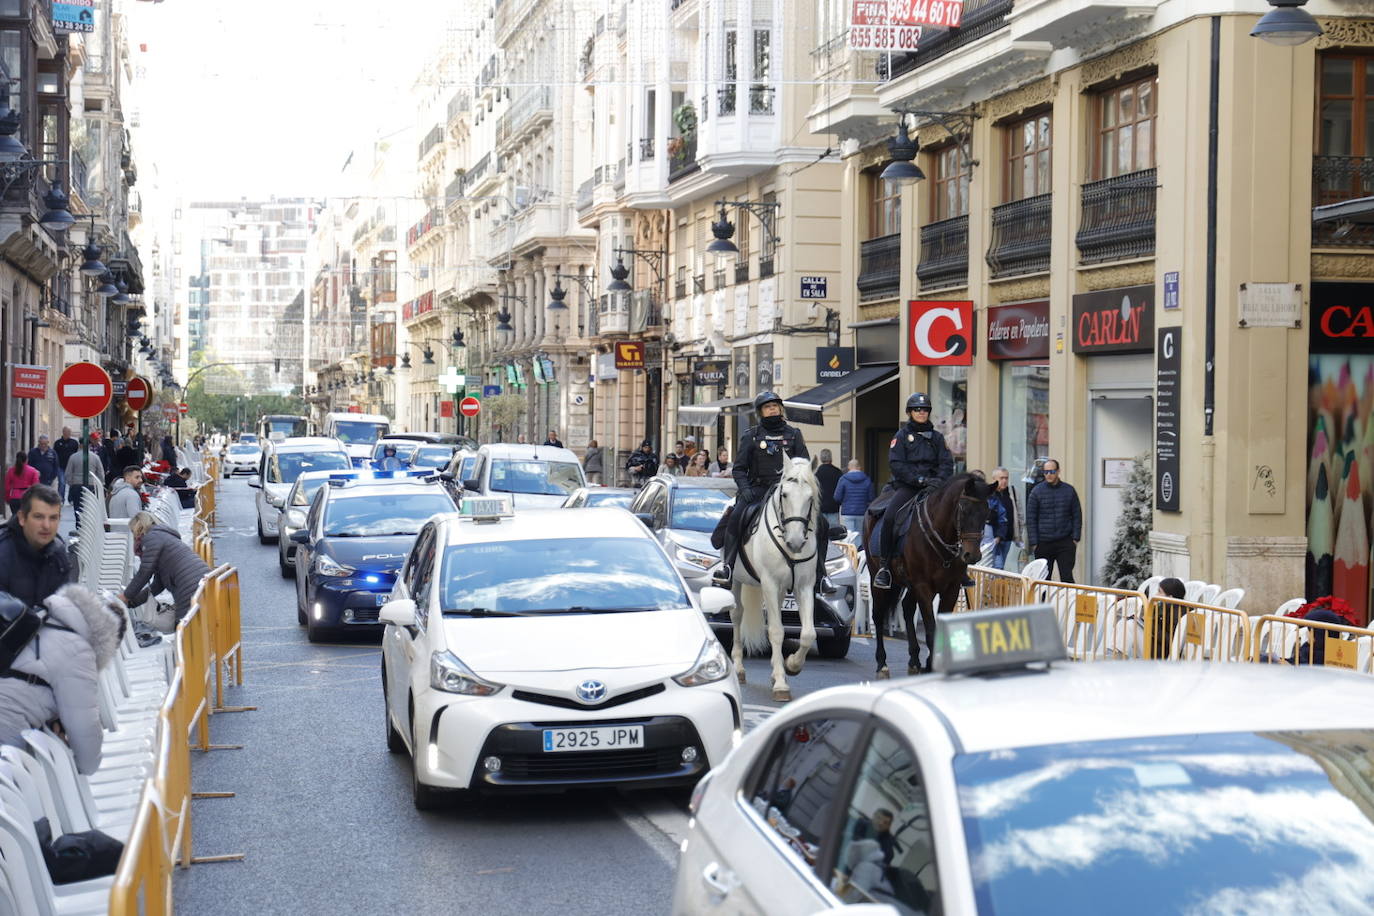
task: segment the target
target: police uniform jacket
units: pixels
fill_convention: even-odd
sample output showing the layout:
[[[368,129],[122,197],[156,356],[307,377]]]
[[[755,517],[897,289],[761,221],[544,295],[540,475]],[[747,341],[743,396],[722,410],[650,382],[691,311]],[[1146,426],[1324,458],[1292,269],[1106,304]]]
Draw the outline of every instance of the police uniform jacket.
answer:
[[[761,424],[748,429],[741,436],[731,471],[738,487],[740,502],[753,503],[763,498],[767,490],[780,479],[786,458],[804,458],[809,460],[810,456],[801,431],[785,422],[778,432],[771,432]]]
[[[942,434],[927,424],[920,425],[909,420],[895,434],[890,444],[889,462],[894,481],[912,489],[941,483],[953,476],[953,459]]]

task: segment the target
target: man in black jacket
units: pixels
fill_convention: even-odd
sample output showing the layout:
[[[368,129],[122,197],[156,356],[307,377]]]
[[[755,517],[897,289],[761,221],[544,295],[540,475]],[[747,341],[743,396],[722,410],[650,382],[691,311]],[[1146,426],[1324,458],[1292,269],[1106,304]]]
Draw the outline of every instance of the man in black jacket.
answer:
[[[65,469],[72,455],[80,449],[80,444],[72,435],[71,428],[63,426],[60,438],[53,443],[53,448],[58,457],[60,470],[58,491],[60,496],[66,497],[66,488]]]
[[[639,450],[631,454],[624,468],[631,474],[632,485],[637,488],[642,487],[647,480],[656,474],[658,467],[658,459],[652,448],[650,439],[644,439],[641,443]]]
[[[879,570],[873,580],[873,588],[891,588],[891,576],[888,566],[895,553],[895,520],[900,509],[913,498],[924,498],[927,492],[948,480],[953,474],[953,459],[942,434],[930,423],[931,401],[925,392],[917,392],[909,397],[906,404],[908,422],[898,429],[890,443],[889,461],[894,491],[880,522]]]
[[[823,448],[819,453],[818,464],[814,472],[821,491],[821,511],[829,525],[841,525],[841,520],[839,515],[840,507],[834,495],[842,473],[833,463],[831,450]]]
[[[1074,488],[1060,479],[1060,466],[1057,459],[1047,458],[1043,465],[1044,480],[1031,490],[1026,506],[1027,540],[1036,559],[1048,559],[1045,580],[1057,566],[1061,581],[1072,583],[1078,542],[1081,538],[1082,513],[1079,499]]]
[[[0,592],[7,592],[31,607],[37,606],[72,579],[73,567],[65,545],[58,535],[62,502],[53,488],[38,483],[26,491],[21,501],[19,511],[0,528]]]
[[[747,507],[765,499],[770,488],[780,480],[785,460],[793,458],[811,458],[801,431],[785,421],[782,398],[770,390],[756,396],[753,409],[761,422],[746,430],[740,438],[731,470],[738,487],[735,505],[729,513],[721,565],[713,576],[716,585],[729,589],[732,583],[732,568],[738,553],[741,523]],[[825,575],[825,564],[828,547],[828,525],[823,518],[818,522],[817,567],[815,590],[818,596],[833,594],[836,590]]]

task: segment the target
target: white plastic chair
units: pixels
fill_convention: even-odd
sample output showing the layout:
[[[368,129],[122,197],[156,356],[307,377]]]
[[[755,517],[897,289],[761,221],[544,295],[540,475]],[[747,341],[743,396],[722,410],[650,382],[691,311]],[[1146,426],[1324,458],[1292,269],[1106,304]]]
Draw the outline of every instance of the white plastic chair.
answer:
[[[1184,600],[1191,602],[1199,602],[1199,597],[1208,584],[1201,580],[1188,580],[1185,584],[1185,596]]]
[[[1207,584],[1200,590],[1197,602],[1202,604],[1215,605],[1215,600],[1222,590],[1221,585],[1211,584]]]
[[[1144,580],[1141,584],[1138,590],[1148,598],[1153,596],[1155,590],[1165,577],[1158,575],[1153,575]]]
[[[1021,575],[1030,580],[1038,580],[1043,579],[1048,569],[1048,560],[1043,558],[1031,560],[1022,570]]]
[[[1273,613],[1277,616],[1285,616],[1297,610],[1307,603],[1306,599],[1300,597],[1289,599],[1280,605]]]
[[[142,786],[142,779],[128,781],[123,788],[123,794],[99,800],[92,794],[88,780],[78,773],[69,748],[59,739],[49,733],[31,729],[24,732],[23,736],[34,755],[43,766],[54,789],[53,797],[63,821],[62,832],[81,832],[95,827],[117,836],[126,836],[131,828],[135,809]]]
[[[1222,591],[1211,603],[1217,606],[1232,609],[1237,609],[1245,594],[1245,589],[1237,587]]]

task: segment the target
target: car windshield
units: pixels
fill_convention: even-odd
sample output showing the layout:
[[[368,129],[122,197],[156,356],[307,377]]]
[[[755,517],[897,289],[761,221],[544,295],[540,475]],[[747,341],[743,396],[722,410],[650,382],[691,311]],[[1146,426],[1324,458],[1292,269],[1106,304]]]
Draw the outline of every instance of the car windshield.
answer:
[[[453,447],[446,445],[424,445],[416,449],[410,459],[412,466],[424,468],[442,468],[447,466],[453,454]]]
[[[404,463],[409,462],[417,446],[414,442],[407,441],[385,440],[375,444],[373,451],[373,460],[380,460],[384,457],[384,453],[387,448],[391,448],[395,450],[397,458]]]
[[[580,465],[570,462],[559,462],[528,459],[498,459],[493,461],[490,476],[490,490],[500,492],[565,496],[584,484]]]
[[[690,606],[672,567],[655,543],[645,538],[570,538],[487,543],[461,543],[448,547],[443,558],[443,607],[446,611],[469,612],[476,608],[497,612],[540,613],[544,614],[658,610]]]
[[[295,489],[295,495],[290,503],[294,506],[309,506],[313,496],[325,482],[325,478],[319,478],[300,481]]]
[[[334,425],[334,437],[344,444],[371,444],[388,432],[389,428],[387,424],[365,421],[337,421]]]
[[[601,507],[605,506],[629,508],[633,501],[635,493],[610,492],[593,490],[586,493],[584,505]]]
[[[1119,913],[1182,913],[1367,912],[1374,893],[1374,729],[1193,735],[1077,743],[959,755],[954,765],[979,914],[1102,913],[1105,900]]]
[[[341,452],[325,451],[311,451],[307,452],[278,452],[268,466],[268,483],[294,483],[301,473],[308,471],[341,470],[348,469],[351,465],[346,455]]]
[[[294,417],[287,416],[269,418],[264,421],[268,433],[280,432],[287,437],[304,436],[308,434],[308,428],[306,419],[302,417]]]
[[[733,499],[733,494],[721,489],[677,487],[673,495],[671,517],[668,527],[703,532],[712,532],[715,528],[726,508]]]
[[[229,447],[228,454],[237,456],[248,455],[255,455],[260,454],[260,450],[256,446],[244,444],[236,444]]]
[[[436,514],[455,511],[455,504],[442,492],[425,492],[376,494],[367,492],[365,488],[347,496],[331,498],[325,510],[324,537],[359,537],[416,534],[427,519]]]

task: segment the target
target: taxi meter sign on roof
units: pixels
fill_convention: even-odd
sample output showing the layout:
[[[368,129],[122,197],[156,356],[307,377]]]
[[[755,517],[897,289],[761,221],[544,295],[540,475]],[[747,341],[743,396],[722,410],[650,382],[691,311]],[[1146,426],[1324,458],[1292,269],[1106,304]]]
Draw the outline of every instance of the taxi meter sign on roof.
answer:
[[[1030,605],[962,614],[942,620],[936,641],[935,670],[948,674],[987,672],[1020,668],[1036,663],[1047,663],[1068,658],[1056,613],[1050,605]]]

